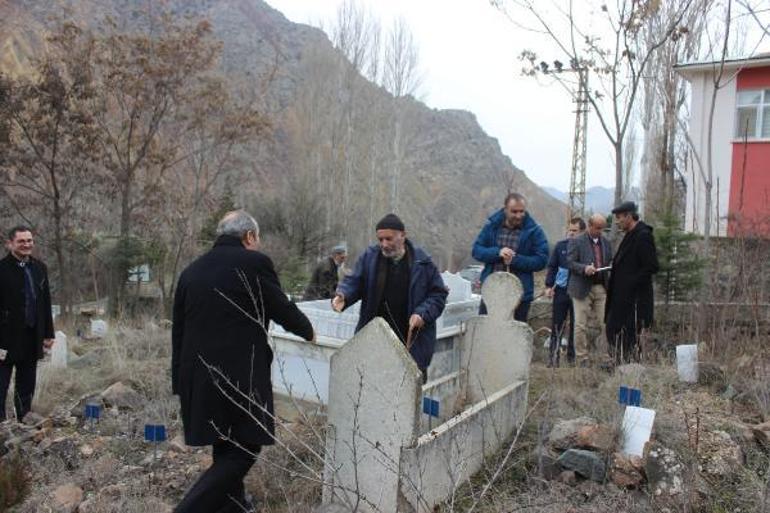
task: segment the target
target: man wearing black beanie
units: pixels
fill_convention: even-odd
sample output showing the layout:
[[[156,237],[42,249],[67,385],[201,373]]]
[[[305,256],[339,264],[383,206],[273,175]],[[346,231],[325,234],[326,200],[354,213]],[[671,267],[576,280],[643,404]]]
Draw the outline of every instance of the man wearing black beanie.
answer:
[[[340,312],[360,299],[362,302],[356,332],[362,328],[375,317],[382,317],[389,325],[398,338],[404,343],[423,374],[423,382],[427,381],[427,370],[434,352],[436,340],[436,320],[443,312],[448,292],[438,270],[428,254],[421,248],[415,245],[407,238],[404,224],[398,216],[392,213],[383,217],[376,225],[377,244],[370,246],[359,258],[351,275],[347,276],[339,286],[332,302],[334,310]]]

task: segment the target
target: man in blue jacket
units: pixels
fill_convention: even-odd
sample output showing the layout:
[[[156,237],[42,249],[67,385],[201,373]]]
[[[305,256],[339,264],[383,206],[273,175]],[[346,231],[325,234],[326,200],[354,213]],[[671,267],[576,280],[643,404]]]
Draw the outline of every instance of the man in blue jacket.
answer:
[[[360,299],[362,303],[356,331],[360,330],[375,317],[382,317],[409,351],[423,375],[423,382],[427,382],[427,370],[434,352],[436,340],[436,320],[442,313],[445,306],[448,291],[435,265],[427,253],[407,239],[404,224],[395,214],[387,214],[376,226],[377,244],[371,246],[359,257],[352,274],[346,277],[338,287],[331,306],[339,313]]]
[[[575,363],[575,347],[574,343],[575,321],[575,315],[572,300],[568,293],[567,285],[570,279],[570,271],[568,265],[568,242],[586,229],[586,224],[582,218],[577,217],[570,220],[567,232],[567,238],[558,242],[555,246],[548,264],[545,283],[546,289],[546,296],[552,298],[552,317],[548,367],[558,367],[560,362],[560,342],[563,336],[567,317],[569,314],[570,322],[568,336],[567,357],[568,363]]]
[[[521,281],[523,288],[523,295],[520,303],[514,311],[514,319],[523,322],[527,321],[530,305],[534,298],[534,284],[533,273],[545,268],[549,257],[548,244],[544,231],[526,211],[526,199],[519,193],[511,193],[505,198],[504,207],[489,217],[473,245],[472,256],[477,260],[485,264],[481,277],[481,283],[494,271],[513,272]],[[481,303],[480,314],[486,314],[485,304]]]

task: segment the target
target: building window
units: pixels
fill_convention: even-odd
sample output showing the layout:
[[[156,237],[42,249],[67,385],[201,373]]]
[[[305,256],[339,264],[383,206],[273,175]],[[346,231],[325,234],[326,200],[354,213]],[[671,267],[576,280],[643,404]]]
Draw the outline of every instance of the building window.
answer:
[[[746,138],[750,139],[765,138],[770,138],[770,90],[749,90],[745,91],[739,91],[737,95],[735,137],[741,139]]]

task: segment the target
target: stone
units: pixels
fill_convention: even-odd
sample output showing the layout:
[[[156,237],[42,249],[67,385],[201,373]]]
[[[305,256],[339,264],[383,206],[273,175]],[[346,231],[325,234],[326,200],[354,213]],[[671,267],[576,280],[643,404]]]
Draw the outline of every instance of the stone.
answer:
[[[74,440],[67,437],[60,437],[51,441],[51,442],[46,448],[46,453],[61,460],[69,471],[79,467],[79,450]]]
[[[596,452],[578,449],[568,449],[558,458],[558,462],[565,468],[574,471],[587,479],[599,482],[604,480],[606,473],[606,465],[601,455]]]
[[[183,434],[178,434],[168,442],[168,445],[171,450],[181,453],[186,453],[190,452],[190,447],[186,445]]]
[[[557,421],[551,430],[548,436],[548,442],[549,446],[555,449],[564,450],[574,448],[578,434],[583,428],[597,425],[597,421],[589,417],[580,417],[575,419]]]
[[[75,513],[77,510],[84,497],[83,490],[78,486],[73,483],[69,483],[58,487],[53,491],[52,503],[54,511],[58,513]]]
[[[616,444],[616,432],[610,426],[603,424],[598,425],[591,425],[582,427],[577,433],[575,441],[575,447],[591,449],[608,455],[614,448]]]
[[[460,344],[460,365],[462,380],[461,387],[465,393],[465,402],[472,404],[482,401],[487,397],[517,381],[528,381],[533,349],[533,332],[527,324],[513,320],[512,313],[519,301],[523,290],[519,279],[514,274],[498,272],[491,275],[486,279],[482,287],[482,295],[488,311],[488,315],[475,317],[466,321],[466,329]]]
[[[350,490],[357,490],[368,499],[361,503],[359,509],[362,513],[373,511],[394,511],[398,510],[399,473],[392,470],[393,463],[398,469],[402,447],[411,446],[416,442],[422,377],[412,358],[384,320],[378,317],[370,322],[332,356],[329,388],[328,427],[326,447],[325,481],[336,486],[324,488],[323,503],[356,503],[355,498]],[[380,415],[380,411],[388,411],[387,416]]]
[[[638,488],[644,481],[644,460],[640,457],[632,455],[626,455],[618,452],[614,452],[611,458],[609,480],[617,486],[623,488]]]
[[[714,386],[719,388],[723,387],[726,380],[726,376],[725,372],[718,364],[711,362],[699,362],[698,368],[699,366],[698,384],[705,386]]]
[[[85,414],[85,407],[87,404],[92,405],[90,404],[99,405],[103,409],[104,405],[104,401],[102,397],[98,394],[87,394],[89,395],[82,396],[72,408],[70,409],[69,414],[74,417],[78,419],[84,418]]]
[[[721,395],[722,398],[727,401],[731,401],[738,397],[739,393],[732,384],[731,384],[727,386],[727,387]]]
[[[568,470],[564,470],[556,477],[556,481],[560,482],[567,485],[574,486],[577,482],[577,476],[575,471]]]
[[[79,452],[81,456],[88,458],[92,456],[93,456],[94,452],[95,452],[93,447],[92,446],[88,444],[84,444],[79,448]]]
[[[645,474],[648,480],[651,493],[655,497],[669,498],[678,497],[684,493],[683,482],[683,474],[685,469],[680,459],[675,452],[667,448],[656,442],[650,446],[645,463]]]
[[[636,363],[628,363],[616,367],[615,372],[621,379],[622,383],[627,383],[636,387],[637,388],[641,383],[641,379],[647,369],[642,364]]]
[[[93,319],[95,320],[91,320],[91,336],[95,338],[101,338],[107,335],[108,329],[108,325],[106,321],[97,319]]]
[[[726,477],[732,474],[743,467],[744,461],[743,451],[738,443],[725,431],[714,431],[709,433],[705,433],[701,436],[700,451],[700,456],[702,468],[704,473],[715,476]]]
[[[100,395],[104,402],[106,407],[116,407],[120,410],[139,410],[144,402],[143,397],[130,387],[121,382],[116,382],[102,392]]]
[[[539,476],[547,480],[557,479],[559,475],[563,470],[557,460],[559,456],[543,446],[537,446],[533,453],[538,470]]]
[[[31,411],[26,414],[22,420],[22,423],[27,426],[35,426],[43,422],[45,419],[43,416],[33,411]]]
[[[79,504],[78,508],[77,513],[96,513],[98,506],[94,498],[88,498]]]
[[[38,444],[39,444],[45,439],[50,436],[52,432],[52,428],[48,427],[44,427],[46,428],[40,429],[34,434],[33,441]]]

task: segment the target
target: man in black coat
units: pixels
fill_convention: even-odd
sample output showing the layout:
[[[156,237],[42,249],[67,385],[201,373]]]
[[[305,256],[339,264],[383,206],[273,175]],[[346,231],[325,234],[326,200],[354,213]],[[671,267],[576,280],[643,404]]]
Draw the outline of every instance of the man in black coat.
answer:
[[[605,317],[607,339],[611,358],[617,363],[638,360],[641,352],[638,342],[638,338],[642,330],[651,326],[653,319],[654,299],[652,277],[659,269],[652,227],[639,220],[636,205],[632,202],[625,202],[612,210],[617,225],[625,234],[613,259],[606,302]]]
[[[302,300],[309,300],[330,299],[334,297],[338,285],[340,269],[346,260],[347,256],[347,251],[344,245],[338,245],[333,248],[330,256],[325,259],[318,264],[313,273]]]
[[[14,404],[17,420],[21,421],[30,410],[35,390],[37,362],[44,357],[44,348],[50,348],[54,341],[54,335],[49,285],[46,266],[40,261],[31,256],[34,245],[34,240],[31,230],[24,226],[18,226],[10,230],[7,243],[9,254],[0,261],[0,421],[5,420],[5,402],[12,375],[15,368],[14,388]]]
[[[234,211],[225,215],[218,225],[215,246],[187,267],[180,276],[174,301],[172,339],[172,385],[174,394],[179,395],[186,443],[193,446],[213,445],[213,464],[199,479],[177,507],[176,512],[206,512],[253,511],[245,498],[243,480],[262,446],[274,444],[274,427],[271,364],[273,357],[267,331],[271,320],[307,340],[314,340],[313,328],[303,313],[290,301],[282,290],[271,260],[259,251],[259,229],[255,220],[244,211]]]

